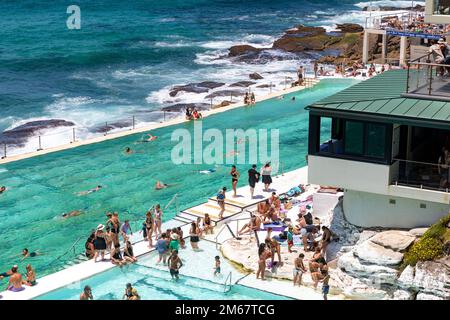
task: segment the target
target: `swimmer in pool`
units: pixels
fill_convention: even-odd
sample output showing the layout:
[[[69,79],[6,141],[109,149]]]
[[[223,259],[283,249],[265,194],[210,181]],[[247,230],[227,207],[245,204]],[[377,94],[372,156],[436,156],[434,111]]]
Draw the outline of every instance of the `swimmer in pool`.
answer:
[[[155,189],[158,190],[164,189],[170,186],[167,184],[162,183],[161,181],[157,181],[156,184]]]
[[[129,147],[127,147],[124,152],[126,154],[132,154],[135,152]]]
[[[155,140],[159,137],[155,136],[151,135],[153,134],[148,134],[148,139],[145,141],[150,142]]]
[[[2,194],[6,191],[6,187],[5,186],[1,186],[0,189],[0,194]]]
[[[86,195],[92,193],[94,193],[100,190],[102,187],[103,186],[99,185],[98,186],[92,189],[85,191],[78,192],[77,195]]]
[[[25,259],[29,257],[34,257],[44,254],[42,253],[38,250],[37,250],[33,252],[28,252],[30,251],[26,248],[25,247],[22,251],[22,257],[23,255],[22,262]]]
[[[73,211],[66,213],[61,214],[62,218],[69,218],[77,216],[82,214],[83,212],[80,210],[73,210]]]
[[[213,169],[211,168],[207,170],[200,170],[199,173],[204,174],[210,174],[216,172],[216,169]]]

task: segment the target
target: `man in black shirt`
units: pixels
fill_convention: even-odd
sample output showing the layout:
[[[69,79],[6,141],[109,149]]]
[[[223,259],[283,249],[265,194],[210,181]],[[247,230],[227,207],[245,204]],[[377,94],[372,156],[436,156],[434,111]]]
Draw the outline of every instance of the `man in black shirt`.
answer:
[[[248,170],[248,178],[250,189],[251,198],[253,199],[254,197],[254,189],[256,184],[259,180],[260,173],[256,170],[257,165],[252,165],[252,168]]]

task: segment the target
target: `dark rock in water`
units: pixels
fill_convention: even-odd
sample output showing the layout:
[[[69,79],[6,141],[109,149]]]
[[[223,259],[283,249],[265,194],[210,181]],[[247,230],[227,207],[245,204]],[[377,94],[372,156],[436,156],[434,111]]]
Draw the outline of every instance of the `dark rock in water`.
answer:
[[[212,89],[225,85],[225,83],[210,81],[205,81],[203,82],[197,83],[193,83],[181,86],[177,86],[173,87],[169,94],[172,97],[177,96],[178,92],[182,91],[196,93],[205,93]]]
[[[75,126],[75,123],[68,121],[60,119],[50,119],[48,120],[40,120],[28,122],[22,125],[16,127],[10,130],[7,130],[0,134],[0,143],[5,143],[11,145],[19,146],[23,146],[29,137],[38,136],[40,130],[49,129],[60,127],[70,127]]]
[[[253,74],[249,74],[249,78],[255,80],[259,80],[264,78],[258,73],[251,73]]]
[[[205,97],[205,98],[209,99],[217,97],[229,97],[234,96],[234,97],[238,96],[242,96],[245,95],[245,92],[240,91],[236,90],[224,90],[220,91],[217,91],[212,93]]]
[[[176,104],[165,107],[164,107],[160,110],[164,111],[171,112],[183,112],[187,109],[185,108],[194,108],[198,110],[205,110],[209,109],[210,105],[211,104],[203,103],[179,103],[181,104]]]
[[[275,87],[275,85],[271,84],[273,85],[267,84],[261,84],[263,85],[258,85],[257,88],[266,88]]]
[[[348,33],[359,33],[364,31],[364,29],[361,25],[357,24],[349,23],[346,23],[342,24],[337,24],[337,30],[338,28],[341,32]]]
[[[232,87],[248,87],[254,84],[256,84],[256,82],[250,81],[240,81],[235,83],[234,83],[229,86]]]
[[[256,48],[249,45],[236,45],[229,48],[229,57],[234,57],[243,55],[247,54],[258,53],[263,49],[259,48]]]
[[[91,132],[98,133],[103,133],[116,129],[131,127],[132,125],[132,120],[123,120],[125,121],[120,121],[108,123],[105,122],[105,124],[100,126],[94,127],[92,130],[91,128]]]

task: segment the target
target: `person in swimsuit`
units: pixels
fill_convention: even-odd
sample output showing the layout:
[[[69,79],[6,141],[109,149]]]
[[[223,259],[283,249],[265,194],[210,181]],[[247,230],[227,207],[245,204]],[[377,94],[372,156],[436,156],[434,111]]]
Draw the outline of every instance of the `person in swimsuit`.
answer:
[[[104,259],[105,251],[107,246],[104,231],[105,227],[103,224],[99,224],[97,228],[95,233],[94,244],[95,255],[94,256],[94,261],[97,262],[97,259],[100,254],[101,257],[101,261],[105,260]]]
[[[130,235],[133,235],[133,233],[128,219],[124,221],[124,222],[120,228],[120,234],[121,234],[124,241],[125,243],[128,239],[128,233],[130,233]]]
[[[130,300],[140,300],[140,297],[136,289],[132,287],[131,283],[127,283],[124,296],[123,295],[123,299]]]
[[[261,275],[261,280],[265,280],[265,278],[266,260],[271,256],[271,253],[269,249],[268,250],[265,243],[261,243],[258,250],[258,254],[259,258],[258,263],[258,269],[256,273],[256,280],[257,278],[258,280]]]
[[[298,258],[295,259],[294,264],[294,275],[293,282],[294,286],[298,283],[299,286],[301,286],[302,278],[303,273],[304,273],[307,271],[304,265],[303,258],[304,260],[304,254],[302,253],[300,253],[298,257]]]
[[[173,250],[172,254],[170,255],[169,260],[168,266],[169,268],[170,274],[173,280],[174,279],[179,280],[179,270],[183,265],[182,261],[181,260],[178,255],[178,250]]]
[[[215,261],[214,276],[215,276],[221,273],[221,264],[220,257],[218,256],[215,257]]]
[[[203,220],[204,232],[206,235],[210,231],[211,234],[215,233],[213,231],[214,227],[213,227],[211,219],[208,213],[206,213]]]
[[[265,164],[261,170],[262,181],[264,184],[264,191],[268,192],[269,190],[270,185],[272,182],[271,174],[272,170],[270,164],[270,162],[269,162]]]
[[[17,292],[21,291],[25,289],[22,285],[23,283],[22,277],[18,270],[17,266],[14,266],[11,270],[12,274],[11,274],[9,279],[8,284],[7,290],[15,292]]]
[[[237,235],[239,236],[247,233],[251,233],[253,231],[257,231],[260,229],[261,223],[262,222],[260,218],[255,215],[252,215],[252,216],[249,223],[246,224],[239,230]]]
[[[323,275],[323,279],[321,281],[323,282],[322,287],[322,292],[324,300],[327,300],[327,296],[329,292],[330,287],[329,284],[330,276],[327,270]]]
[[[94,244],[95,234],[95,230],[93,230],[88,238],[85,243],[85,253],[86,257],[90,259],[94,258],[95,252]]]
[[[322,226],[323,235],[322,238],[321,243],[321,247],[322,255],[325,256],[326,252],[328,246],[331,241],[332,234],[331,230],[327,227],[326,226]]]
[[[185,244],[185,240],[183,236],[183,232],[181,228],[182,227],[177,227],[175,231],[175,232],[178,236],[178,238],[180,245],[181,248],[184,249],[186,248]]]
[[[326,261],[322,254],[320,247],[317,247],[311,259],[312,262],[316,262],[319,266],[320,270],[326,263]]]
[[[176,250],[177,251],[178,251],[180,244],[178,235],[175,233],[171,233],[170,238],[171,239],[169,243],[169,251],[172,252]]]
[[[221,191],[220,189],[219,191],[216,198],[219,206],[220,207],[219,216],[220,219],[223,219],[223,215],[225,211],[225,207],[226,189],[227,191],[226,187],[223,187]]]
[[[159,190],[164,189],[170,186],[167,184],[162,183],[161,181],[157,181],[156,183],[155,190]]]
[[[126,147],[125,151],[123,152],[128,155],[130,154],[133,154],[134,152],[130,147]]]
[[[288,250],[289,253],[295,252],[297,251],[293,251],[292,248],[294,246],[293,235],[294,230],[292,226],[289,226],[287,234],[287,238]]]
[[[111,263],[120,267],[121,267],[130,261],[125,260],[121,253],[120,246],[116,246],[114,250],[112,255],[110,256],[111,260]]]
[[[92,189],[86,191],[82,191],[77,193],[78,196],[85,195],[92,193],[94,193],[100,190],[102,187],[103,186],[99,185],[98,186]]]
[[[191,246],[194,251],[199,249],[198,244],[199,240],[200,242],[199,235],[199,230],[198,226],[196,222],[192,222],[191,224],[190,233],[190,240]]]
[[[259,182],[259,179],[260,175],[256,169],[257,166],[256,165],[252,165],[252,168],[248,170],[248,182],[249,182],[251,198],[253,199],[254,197],[254,190],[257,182]]]
[[[152,215],[151,208],[146,214],[146,219],[144,223],[145,223],[146,227],[147,236],[149,243],[148,247],[151,248],[153,247],[152,238],[153,233],[154,223]]]
[[[13,271],[18,269],[18,266],[16,265],[14,265],[11,269],[7,271],[0,274],[0,280],[1,280],[6,277],[9,277],[17,271]]]
[[[162,261],[164,265],[166,264],[167,254],[168,256],[169,249],[168,244],[169,246],[169,241],[167,237],[166,233],[162,233],[156,244],[156,248],[158,252],[159,256],[157,263],[158,264]]]
[[[314,289],[316,289],[319,282],[324,280],[328,274],[328,267],[326,263],[320,268],[318,270],[317,268],[311,273],[311,277],[314,282]]]
[[[27,258],[30,257],[35,257],[41,255],[43,255],[43,253],[42,253],[38,250],[37,250],[33,252],[28,252],[30,251],[26,248],[25,247],[22,251],[22,256],[24,257],[20,260],[22,261]]]
[[[233,197],[237,197],[237,186],[238,180],[240,176],[239,172],[237,170],[235,165],[233,165],[231,170],[230,174],[232,178],[232,185],[233,193],[234,191]]]
[[[111,231],[111,229],[108,225],[108,227],[106,227],[105,237],[106,245],[106,251],[108,251],[111,255],[111,253],[114,249],[113,242],[114,236]]]
[[[155,234],[155,238],[158,238],[158,234],[160,234],[162,233],[161,229],[163,212],[160,206],[160,204],[157,204],[154,210],[154,223],[155,229],[154,227]]]
[[[111,231],[112,239],[114,246],[118,246],[120,245],[120,241],[119,237],[120,233],[120,228],[121,224],[119,218],[119,216],[117,212],[113,212],[115,213],[112,213],[110,218],[107,222],[107,225],[110,226]]]
[[[75,210],[71,211],[67,213],[63,213],[61,216],[61,217],[66,219],[69,218],[81,215],[82,213],[82,211],[80,210]]]
[[[150,142],[155,140],[159,137],[155,136],[151,135],[153,134],[148,134],[148,139],[145,141]]]
[[[0,189],[0,194],[4,194],[2,193],[6,192],[7,189],[6,186],[1,186]]]
[[[256,100],[254,92],[252,92],[250,98],[250,100],[251,104],[255,104],[256,102]]]
[[[126,262],[128,262],[132,263],[137,262],[138,259],[134,256],[133,249],[131,242],[128,239],[125,244],[123,257]]]
[[[24,281],[24,284],[29,286],[33,286],[36,285],[36,274],[34,270],[30,264],[27,264],[26,269],[26,281]]]
[[[79,300],[93,300],[92,290],[90,286],[86,285],[83,290],[83,291],[80,295]]]

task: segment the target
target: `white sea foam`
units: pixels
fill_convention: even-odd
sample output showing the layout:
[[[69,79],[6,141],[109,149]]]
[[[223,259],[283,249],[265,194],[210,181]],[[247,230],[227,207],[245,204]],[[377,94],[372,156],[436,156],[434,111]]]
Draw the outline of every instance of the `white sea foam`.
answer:
[[[362,8],[369,7],[376,7],[389,6],[399,8],[411,8],[412,4],[415,6],[420,5],[424,6],[426,2],[422,1],[412,1],[404,0],[406,1],[398,0],[383,0],[379,1],[373,1],[361,2],[354,5],[356,6],[362,9]]]

